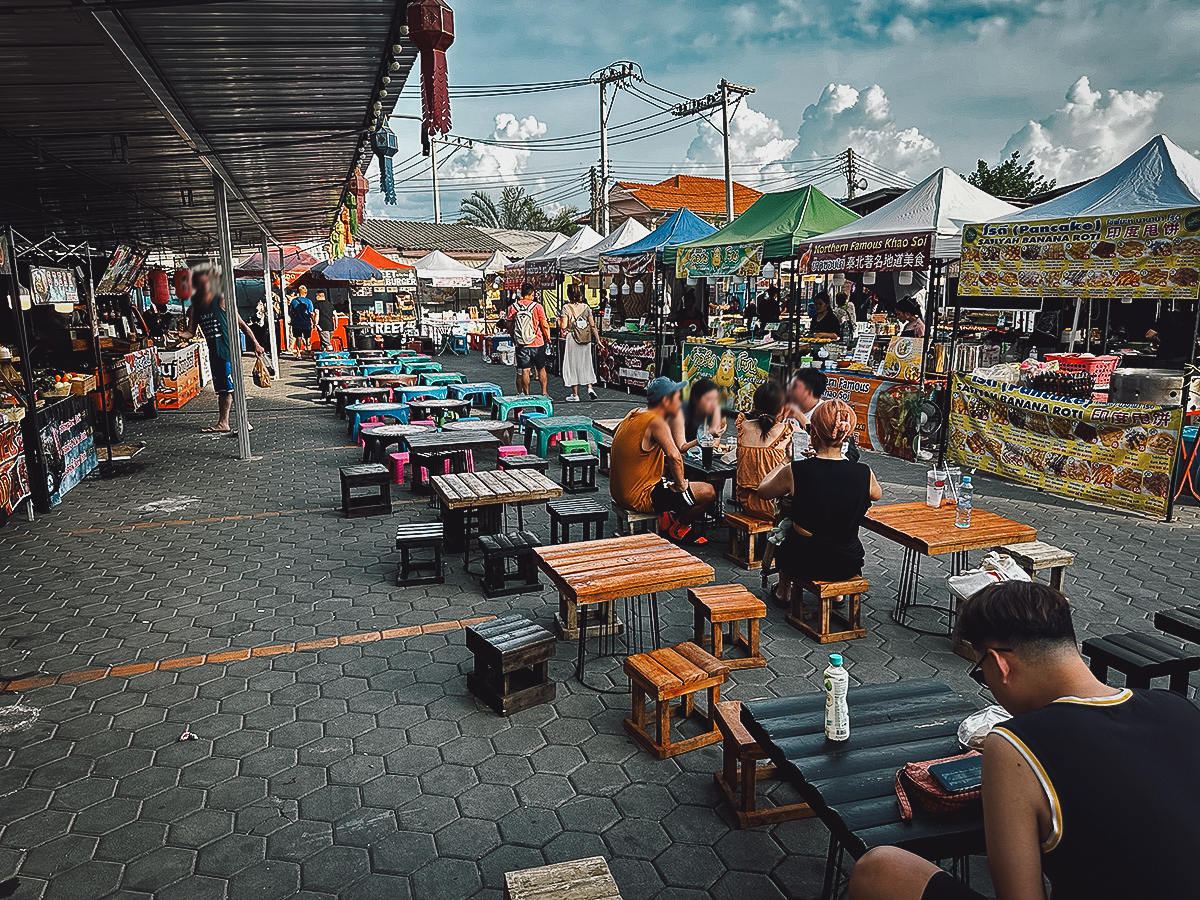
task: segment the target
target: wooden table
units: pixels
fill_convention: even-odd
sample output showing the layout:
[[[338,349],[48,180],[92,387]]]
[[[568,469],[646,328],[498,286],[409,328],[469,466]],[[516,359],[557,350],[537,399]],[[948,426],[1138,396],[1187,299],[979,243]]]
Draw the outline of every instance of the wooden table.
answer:
[[[415,492],[423,491],[426,485],[419,472],[422,467],[429,468],[427,461],[431,455],[457,450],[473,451],[498,446],[500,441],[489,432],[481,430],[443,432],[432,430],[409,436],[404,440],[411,454],[410,463],[413,475],[410,481],[411,489]]]
[[[613,437],[617,428],[624,419],[619,418],[615,419],[594,419],[593,423],[599,432],[609,437]]]
[[[504,471],[484,471],[432,476],[429,483],[441,504],[447,552],[464,552],[464,569],[469,563],[471,538],[480,535],[501,533],[503,529],[503,514],[507,504],[526,504],[562,497],[562,487],[539,472],[528,470]]]
[[[378,374],[370,376],[369,381],[378,386],[384,386],[392,388],[403,386],[412,386],[416,384],[418,376],[401,374]]]
[[[951,575],[957,575],[966,568],[968,551],[993,548],[1001,544],[1036,540],[1037,532],[1035,528],[977,508],[973,509],[970,528],[960,528],[955,525],[956,507],[945,503],[939,508],[931,508],[923,501],[872,507],[863,518],[862,527],[899,544],[905,549],[893,618],[898,624],[924,634],[953,634],[956,616],[956,605],[947,592],[947,608],[915,602],[920,578],[920,560],[922,556],[951,555]],[[909,620],[912,609],[932,609],[947,616],[946,628],[939,631],[916,628]]]
[[[709,583],[715,577],[713,568],[681,548],[656,535],[641,534],[632,536],[547,546],[535,548],[538,565],[560,591],[560,606],[554,622],[561,639],[579,641],[576,676],[583,682],[587,636],[595,636],[601,639],[601,654],[611,653],[612,638],[623,631],[624,625],[614,613],[614,601],[623,601],[632,632],[626,643],[629,652],[642,652],[644,642],[660,647],[660,632],[657,601],[657,593]],[[644,641],[641,629],[641,597],[648,597],[650,642]],[[600,624],[588,625],[586,608],[589,604],[600,606]],[[580,607],[585,608],[580,622]]]

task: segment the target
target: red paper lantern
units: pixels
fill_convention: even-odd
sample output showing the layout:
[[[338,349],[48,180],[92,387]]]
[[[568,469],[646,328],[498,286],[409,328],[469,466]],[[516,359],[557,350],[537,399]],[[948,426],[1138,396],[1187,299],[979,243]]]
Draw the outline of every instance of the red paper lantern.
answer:
[[[149,274],[151,300],[157,304],[166,304],[170,298],[170,280],[165,270],[161,269],[152,269]]]
[[[189,299],[192,295],[191,270],[187,268],[177,268],[174,273],[174,284],[176,297],[181,301]]]
[[[451,127],[451,120],[445,51],[454,41],[453,10],[442,0],[416,0],[408,4],[407,14],[410,40],[421,53],[422,99],[424,128],[431,134],[448,133]]]

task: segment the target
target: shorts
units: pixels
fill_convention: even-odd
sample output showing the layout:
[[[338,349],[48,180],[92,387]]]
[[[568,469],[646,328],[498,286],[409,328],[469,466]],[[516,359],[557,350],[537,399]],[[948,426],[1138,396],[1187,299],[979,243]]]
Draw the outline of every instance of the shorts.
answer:
[[[985,900],[984,895],[971,889],[945,871],[939,871],[930,880],[925,887],[921,900]]]
[[[209,352],[214,391],[218,394],[232,394],[234,391],[232,375],[232,365],[230,361],[222,359],[211,347]]]
[[[539,371],[547,368],[546,346],[543,344],[535,346],[519,346],[516,351],[516,369],[531,369]]]
[[[681,492],[674,490],[666,481],[662,481],[652,489],[651,501],[654,512],[661,514],[666,512],[677,513],[685,512],[696,505],[696,500],[690,488]]]
[[[330,351],[333,349],[332,340],[332,331],[326,330],[319,330],[320,346],[320,350],[325,351]]]

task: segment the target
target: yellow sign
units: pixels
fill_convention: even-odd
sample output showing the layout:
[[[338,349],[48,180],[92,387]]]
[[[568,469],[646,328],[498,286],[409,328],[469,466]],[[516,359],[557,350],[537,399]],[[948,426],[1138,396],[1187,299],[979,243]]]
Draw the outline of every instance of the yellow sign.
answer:
[[[1196,298],[1200,281],[1200,208],[1186,208],[1126,215],[968,225],[963,229],[959,296],[1037,297],[1048,296],[1115,298]]]

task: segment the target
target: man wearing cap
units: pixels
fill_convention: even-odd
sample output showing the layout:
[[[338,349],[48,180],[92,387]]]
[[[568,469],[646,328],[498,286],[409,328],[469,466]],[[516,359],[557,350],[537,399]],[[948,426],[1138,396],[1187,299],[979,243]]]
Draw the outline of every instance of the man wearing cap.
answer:
[[[632,511],[660,513],[660,528],[673,540],[691,542],[699,540],[690,525],[715,501],[715,489],[706,482],[689,483],[684,474],[682,455],[673,437],[669,419],[680,411],[682,402],[680,393],[686,383],[660,377],[650,382],[647,388],[647,408],[630,411],[614,432],[610,461],[610,492],[615,504]]]

